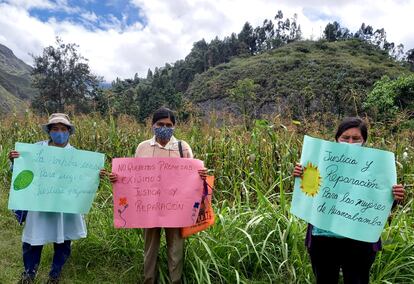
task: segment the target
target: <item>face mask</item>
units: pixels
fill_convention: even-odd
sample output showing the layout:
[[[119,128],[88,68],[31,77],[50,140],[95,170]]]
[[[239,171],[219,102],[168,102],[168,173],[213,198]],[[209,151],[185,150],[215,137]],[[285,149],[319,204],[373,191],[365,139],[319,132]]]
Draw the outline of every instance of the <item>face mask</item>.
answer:
[[[171,138],[173,134],[174,130],[174,128],[162,127],[153,127],[154,133],[157,139],[164,141],[169,141]]]
[[[64,144],[68,142],[69,136],[69,132],[67,131],[63,132],[50,132],[49,134],[52,140],[55,144]]]
[[[339,141],[340,144],[346,144],[358,146],[362,146],[363,144],[363,142],[354,143],[350,143],[342,141]]]

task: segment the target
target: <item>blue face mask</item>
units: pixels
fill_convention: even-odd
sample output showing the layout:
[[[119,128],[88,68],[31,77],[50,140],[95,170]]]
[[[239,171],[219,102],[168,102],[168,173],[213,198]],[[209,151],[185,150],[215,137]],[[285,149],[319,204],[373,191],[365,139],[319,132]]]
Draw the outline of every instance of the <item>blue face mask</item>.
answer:
[[[54,132],[50,132],[49,134],[52,140],[55,144],[66,144],[68,141],[69,137],[69,133],[68,131],[62,132],[58,132],[52,131]]]
[[[356,146],[363,146],[363,142],[351,143],[346,142],[342,141],[339,141],[339,143],[344,144],[348,144]]]
[[[174,128],[164,127],[153,127],[154,133],[157,139],[164,141],[169,141],[171,138],[173,134],[174,130]]]

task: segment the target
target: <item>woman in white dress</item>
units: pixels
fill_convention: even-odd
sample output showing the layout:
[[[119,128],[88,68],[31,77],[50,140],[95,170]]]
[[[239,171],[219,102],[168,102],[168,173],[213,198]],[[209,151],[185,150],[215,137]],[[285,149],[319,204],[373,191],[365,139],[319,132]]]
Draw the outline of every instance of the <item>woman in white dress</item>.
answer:
[[[50,243],[54,243],[54,254],[49,276],[48,283],[58,283],[61,271],[71,252],[71,241],[86,237],[87,234],[86,225],[82,214],[76,214],[53,212],[41,212],[29,211],[28,210],[22,235],[24,271],[18,283],[33,283],[35,278],[40,261],[43,245]],[[74,133],[75,128],[71,123],[67,114],[55,113],[51,115],[47,124],[43,125],[43,129],[49,136],[49,140],[41,141],[35,144],[46,146],[52,146],[64,148],[74,148],[69,143],[69,137]],[[19,157],[19,153],[13,149],[8,155],[11,161]]]

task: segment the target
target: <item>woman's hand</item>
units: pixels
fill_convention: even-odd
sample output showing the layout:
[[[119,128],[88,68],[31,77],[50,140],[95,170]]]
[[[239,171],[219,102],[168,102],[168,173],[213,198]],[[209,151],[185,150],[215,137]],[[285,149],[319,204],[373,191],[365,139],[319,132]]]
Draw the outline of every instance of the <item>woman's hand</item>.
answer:
[[[105,178],[108,174],[105,169],[101,169],[99,173],[100,179],[101,179]]]
[[[208,175],[208,170],[205,168],[198,170],[198,172],[202,180],[206,180],[206,178]]]
[[[109,179],[111,183],[113,183],[117,182],[118,178],[118,175],[115,173],[111,173],[113,172],[109,173]]]
[[[9,156],[8,156],[11,161],[12,161],[12,163],[15,158],[19,158],[20,155],[19,152],[16,151],[16,150],[12,150],[9,152]]]
[[[293,176],[296,177],[301,177],[303,173],[303,168],[301,164],[297,163],[296,164],[293,172]]]
[[[107,172],[105,169],[101,169],[99,174],[101,179],[107,176],[108,176],[111,183],[115,183],[116,182],[118,178],[117,174],[110,172],[112,173]]]
[[[392,191],[394,199],[394,200],[399,201],[403,200],[405,195],[405,190],[403,185],[399,184],[392,186]]]

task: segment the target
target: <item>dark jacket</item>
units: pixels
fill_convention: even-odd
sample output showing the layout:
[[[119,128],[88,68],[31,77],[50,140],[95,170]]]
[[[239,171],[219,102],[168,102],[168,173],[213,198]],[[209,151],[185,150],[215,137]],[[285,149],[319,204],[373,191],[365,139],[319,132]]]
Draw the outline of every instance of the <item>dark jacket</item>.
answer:
[[[312,224],[308,224],[306,236],[305,241],[305,245],[307,248],[309,250],[311,246],[313,235],[312,237],[312,233],[313,225]],[[375,251],[376,252],[381,250],[382,249],[382,245],[381,240],[380,238],[377,242],[373,243],[372,244],[373,251]]]

